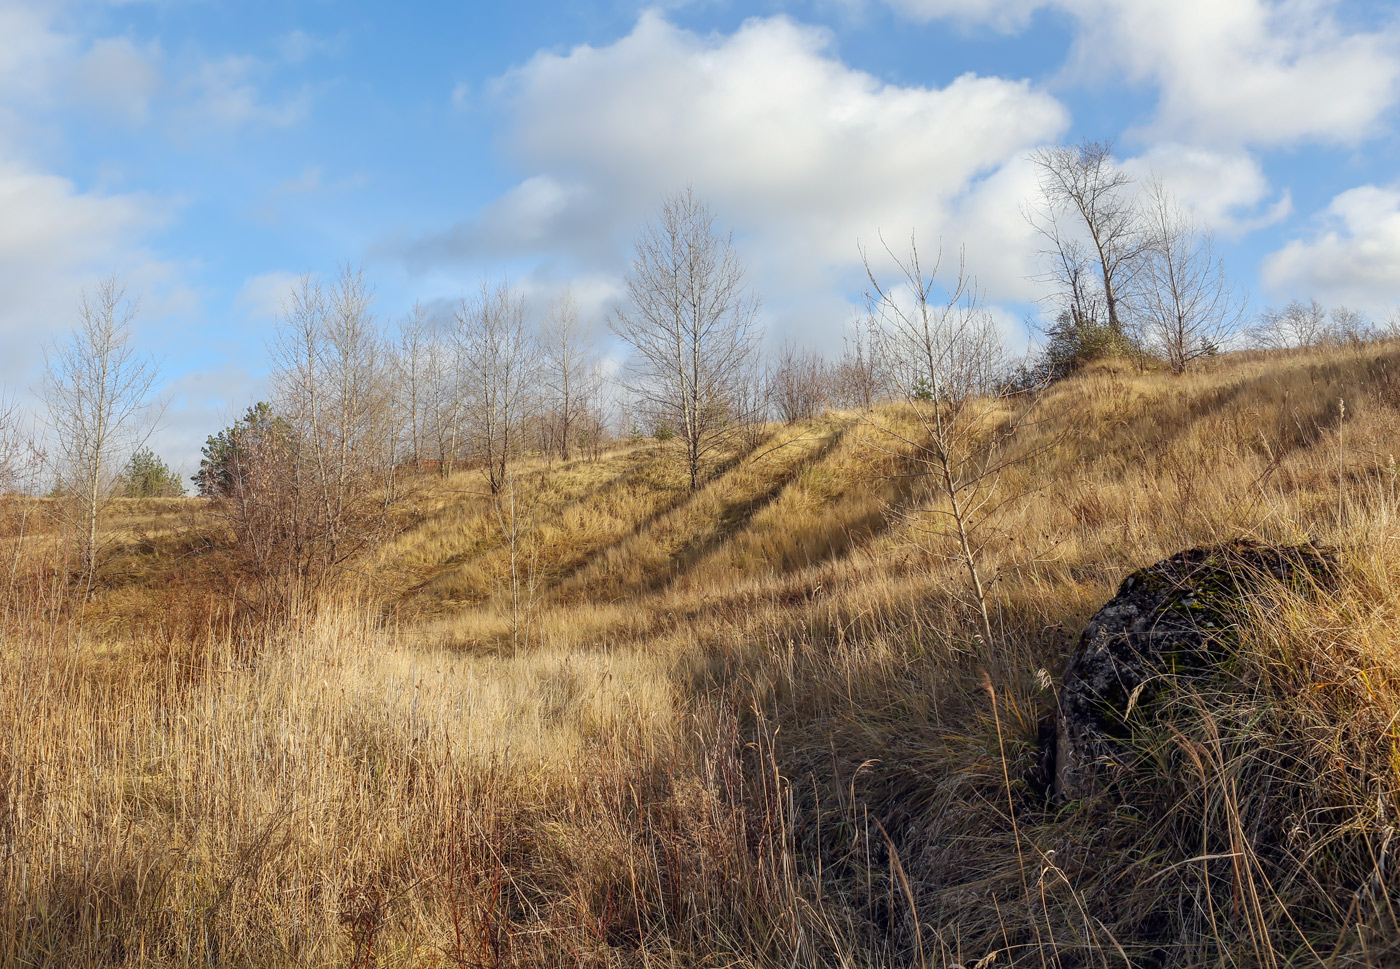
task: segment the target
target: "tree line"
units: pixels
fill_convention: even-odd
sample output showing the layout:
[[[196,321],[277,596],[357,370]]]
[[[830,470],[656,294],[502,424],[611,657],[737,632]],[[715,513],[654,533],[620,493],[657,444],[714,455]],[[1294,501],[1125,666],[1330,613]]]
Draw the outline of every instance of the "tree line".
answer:
[[[611,439],[649,436],[672,444],[692,489],[702,485],[714,456],[728,441],[773,420],[799,422],[832,407],[869,409],[889,398],[933,404],[925,431],[942,444],[930,453],[951,503],[978,493],[976,465],[954,447],[981,419],[969,421],[969,401],[1024,391],[1098,354],[1153,354],[1174,372],[1242,340],[1270,348],[1395,336],[1400,320],[1381,328],[1353,311],[1297,301],[1247,321],[1245,296],[1229,281],[1210,234],[1155,177],[1142,187],[1117,163],[1109,142],[1086,142],[1036,151],[1040,195],[1026,203],[1025,216],[1042,240],[1045,339],[1037,360],[1016,367],[962,257],[923,253],[911,235],[907,254],[880,240],[874,257],[861,247],[868,283],[864,312],[849,326],[843,351],[835,360],[791,342],[763,355],[759,305],[729,234],[718,229],[715,211],[688,188],[668,196],[637,237],[621,303],[602,322],[585,319],[568,291],[532,315],[520,288],[487,280],[444,314],[418,304],[402,319],[389,321],[374,313],[372,288],[359,270],[344,265],[330,281],[305,275],[290,291],[275,324],[267,398],[207,440],[194,482],[200,496],[213,500],[249,573],[315,588],[385,533],[418,472],[478,469],[484,492],[494,498],[507,489],[512,461],[528,452],[564,461],[596,454]],[[156,365],[130,345],[135,303],[114,276],[82,296],[74,333],[49,352],[43,388],[58,496],[89,584],[97,567],[103,509],[117,495],[179,494],[180,482],[144,443],[155,418]],[[17,408],[9,407],[0,426],[0,467],[15,490]],[[606,373],[600,342],[604,326],[629,353]],[[969,567],[975,557],[963,534]]]

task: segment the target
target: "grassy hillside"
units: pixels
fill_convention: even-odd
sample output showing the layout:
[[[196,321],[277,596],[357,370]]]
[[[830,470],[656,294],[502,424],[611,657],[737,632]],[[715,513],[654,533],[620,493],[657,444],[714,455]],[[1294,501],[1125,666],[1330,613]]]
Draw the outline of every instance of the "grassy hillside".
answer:
[[[6,591],[0,697],[0,963],[21,965],[692,966],[1052,966],[1391,965],[1400,957],[1391,842],[1400,801],[1400,536],[1400,346],[1378,344],[1341,351],[1223,356],[1184,378],[1103,365],[1053,386],[1009,447],[1026,456],[998,484],[1014,500],[979,532],[994,609],[995,642],[980,638],[953,540],[928,527],[938,501],[905,444],[918,427],[902,408],[831,415],[734,443],[704,488],[690,494],[681,464],[652,441],[621,446],[594,461],[523,461],[504,500],[491,500],[478,473],[423,480],[399,535],[366,561],[343,596],[290,630],[250,643],[198,537],[210,528],[197,501],[133,502],[120,508],[102,586],[85,606],[66,598],[56,577],[62,554],[47,526],[28,536]],[[1058,679],[1082,625],[1127,572],[1191,545],[1240,537],[1340,547],[1347,577],[1333,596],[1287,602],[1243,628],[1232,688],[1199,694],[1181,727],[1144,751],[1161,766],[1118,800],[1060,804],[1046,797],[1040,763]]]

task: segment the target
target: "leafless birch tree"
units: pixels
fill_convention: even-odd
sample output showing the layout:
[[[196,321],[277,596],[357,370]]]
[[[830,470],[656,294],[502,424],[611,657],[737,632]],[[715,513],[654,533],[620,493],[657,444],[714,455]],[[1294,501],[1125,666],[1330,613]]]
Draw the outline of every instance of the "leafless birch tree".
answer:
[[[547,417],[552,433],[552,442],[561,460],[569,460],[592,410],[598,408],[601,385],[601,375],[589,328],[580,318],[577,302],[567,289],[554,304],[544,324],[542,336],[542,385],[546,392]]]
[[[1388,311],[1384,321],[1377,329],[1377,338],[1392,340],[1400,339],[1400,309],[1393,308]]]
[[[843,353],[836,365],[833,379],[837,398],[842,405],[868,412],[886,393],[886,373],[879,360],[877,322],[869,314],[853,321],[844,339]]]
[[[1049,210],[1040,218],[1031,221],[1047,243],[1041,254],[1048,268],[1039,280],[1052,286],[1055,290],[1044,302],[1049,303],[1056,317],[1077,330],[1088,331],[1106,325],[1105,304],[1101,282],[1101,270],[1090,256],[1088,249],[1067,223],[1064,214]]]
[[[433,358],[436,333],[434,324],[421,302],[415,302],[410,314],[399,324],[398,340],[393,355],[393,379],[407,458],[416,464],[422,461],[427,449],[428,430],[433,399]]]
[[[436,333],[428,345],[426,359],[426,377],[428,397],[426,416],[426,433],[439,463],[439,471],[444,476],[451,475],[460,456],[463,437],[463,369],[460,365],[454,321],[454,333]]]
[[[0,393],[0,499],[23,492],[30,481],[37,450],[33,435],[26,433],[24,412],[14,398]]]
[[[1329,342],[1353,345],[1382,337],[1383,330],[1375,325],[1367,314],[1343,305],[1333,306],[1328,315],[1329,321]]]
[[[97,572],[101,517],[111,498],[123,458],[146,438],[152,423],[147,405],[157,377],[157,367],[150,358],[139,355],[129,342],[137,303],[127,298],[124,284],[114,275],[100,281],[93,292],[81,294],[78,322],[68,341],[49,350],[42,390],[54,435],[66,515],[76,534],[80,565],[89,588]]]
[[[1231,285],[1221,260],[1215,256],[1212,237],[1185,212],[1160,180],[1154,179],[1143,202],[1146,244],[1139,298],[1142,330],[1148,342],[1157,346],[1173,373],[1183,373],[1193,360],[1215,351],[1240,326],[1245,314],[1246,301]]]
[[[462,300],[457,311],[455,335],[457,360],[467,422],[475,451],[484,459],[484,468],[491,494],[498,494],[507,481],[507,463],[518,449],[520,429],[538,376],[537,345],[525,325],[524,299],[506,282],[493,287],[483,282],[477,297]]]
[[[636,241],[634,261],[626,283],[628,306],[618,308],[609,321],[612,330],[632,348],[629,383],[636,401],[656,419],[670,424],[683,451],[691,489],[698,488],[707,459],[738,425],[732,412],[736,387],[745,377],[758,341],[757,301],[748,291],[731,236],[716,233],[714,212],[688,188],[665,199],[657,220],[648,224]]]
[[[962,400],[992,391],[1004,373],[1005,351],[993,320],[981,304],[980,297],[966,269],[961,249],[955,278],[945,284],[938,279],[943,255],[939,251],[931,264],[925,264],[912,234],[908,256],[899,256],[882,240],[882,247],[901,278],[895,287],[879,283],[868,252],[860,250],[871,286],[867,298],[879,345],[879,354],[902,396],[939,400]]]
[[[1326,308],[1313,298],[1306,303],[1299,300],[1293,300],[1281,309],[1265,308],[1249,331],[1249,336],[1255,344],[1265,349],[1279,349],[1302,346],[1315,346],[1328,342],[1329,331]]]
[[[44,455],[29,418],[12,397],[0,393],[0,537],[0,553],[4,553],[0,566],[3,571],[0,581],[0,619],[5,618],[12,609],[21,605],[22,594],[17,581],[36,504],[32,499],[43,473]]]

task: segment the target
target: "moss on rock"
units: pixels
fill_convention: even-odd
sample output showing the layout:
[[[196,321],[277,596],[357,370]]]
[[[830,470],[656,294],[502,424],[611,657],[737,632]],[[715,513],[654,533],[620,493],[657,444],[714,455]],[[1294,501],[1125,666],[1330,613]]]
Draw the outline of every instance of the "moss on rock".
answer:
[[[1185,679],[1196,679],[1227,669],[1236,653],[1238,625],[1256,598],[1285,591],[1301,593],[1334,584],[1337,558],[1331,550],[1311,545],[1276,546],[1243,540],[1187,550],[1127,576],[1115,596],[1090,619],[1062,680],[1056,737],[1055,790],[1060,799],[1075,800],[1103,790],[1133,764],[1132,736],[1150,716],[1165,692],[1175,688]]]

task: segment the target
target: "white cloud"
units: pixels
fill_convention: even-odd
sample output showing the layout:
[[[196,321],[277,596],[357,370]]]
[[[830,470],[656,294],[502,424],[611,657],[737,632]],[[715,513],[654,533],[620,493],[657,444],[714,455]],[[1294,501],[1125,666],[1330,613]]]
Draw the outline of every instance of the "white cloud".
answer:
[[[566,184],[548,174],[529,178],[512,188],[483,211],[476,223],[480,244],[506,251],[527,252],[558,238],[558,231],[586,199],[589,191],[583,186]]]
[[[145,193],[122,193],[82,184],[56,173],[52,157],[66,157],[63,110],[79,106],[125,122],[170,121],[182,132],[192,125],[293,124],[304,111],[305,96],[270,100],[262,90],[271,68],[250,58],[167,60],[158,45],[124,37],[90,38],[77,31],[78,12],[61,3],[0,0],[0,213],[0,347],[0,392],[15,393],[28,407],[40,408],[27,390],[37,385],[45,347],[71,329],[80,292],[107,274],[117,273],[140,306],[134,322],[136,345],[164,359],[182,359],[186,368],[200,356],[191,346],[191,334],[205,324],[201,295],[184,281],[187,267],[165,259],[150,246],[150,238],[178,212],[174,201]],[[228,411],[245,405],[254,382],[232,362],[221,371],[181,376],[170,389],[174,401],[155,440],[164,455],[179,463],[196,462],[202,437],[227,423]],[[116,167],[98,158],[100,181],[108,181]],[[248,341],[227,348],[230,359],[241,354]],[[211,340],[224,331],[209,328]]]
[[[1275,196],[1272,186],[1257,158],[1244,151],[1224,152],[1172,142],[1165,142],[1153,146],[1141,155],[1124,161],[1123,168],[1144,184],[1153,176],[1159,177],[1181,203],[1209,228],[1225,236],[1236,237],[1276,224],[1293,212],[1290,192],[1284,191]]]
[[[1228,145],[1292,143],[1302,141],[1354,143],[1369,137],[1400,94],[1400,26],[1371,31],[1346,29],[1334,15],[1339,0],[885,0],[910,17],[926,20],[944,17],[988,23],[1007,30],[1025,28],[1036,9],[1057,9],[1075,18],[1078,25],[1074,70],[1092,79],[1104,69],[1114,69],[1131,81],[1154,85],[1160,92],[1157,115],[1147,134]]]
[[[164,96],[167,119],[178,134],[193,126],[235,128],[252,124],[285,129],[303,120],[311,108],[311,90],[306,87],[278,96],[270,96],[266,90],[278,71],[319,52],[333,50],[339,42],[319,39],[296,30],[276,42],[280,63],[249,56],[192,54],[167,61],[157,41],[140,43],[128,36],[87,38],[70,26],[81,19],[64,3],[27,0],[0,0],[0,133],[27,115],[41,116],[43,110],[74,103],[135,123],[147,120],[158,97]],[[20,147],[18,139],[10,138],[11,149]]]
[[[582,182],[567,183],[551,175],[535,175],[508,190],[472,218],[443,231],[427,234],[403,247],[410,264],[419,271],[444,261],[506,260],[546,250],[571,253],[583,267],[597,267],[599,258],[606,265],[615,265],[614,248],[600,243],[617,217],[609,214],[599,193]]]
[[[554,272],[550,266],[542,266],[521,277],[510,277],[509,281],[524,299],[527,317],[536,325],[546,324],[552,310],[566,290],[570,293],[582,324],[590,328],[594,337],[604,342],[610,339],[605,321],[625,295],[618,278],[609,274],[574,274],[566,277]]]
[[[61,68],[75,57],[78,45],[75,40],[51,27],[49,12],[45,8],[12,0],[0,0],[0,160],[40,154],[51,137],[44,124],[35,122],[34,116],[51,107],[56,99],[55,87]]]
[[[1025,218],[1023,206],[1039,192],[1036,169],[1026,157],[1016,157],[990,176],[975,183],[955,207],[952,229],[944,232],[945,248],[961,243],[965,250],[968,267],[978,287],[995,299],[1032,302],[1043,295],[1043,286],[1033,281],[1041,272],[1039,253],[1045,242]]]
[[[274,271],[250,277],[245,280],[235,300],[235,305],[245,312],[249,318],[261,321],[270,321],[281,315],[284,304],[301,278],[300,274],[284,271]]]
[[[310,94],[305,88],[290,97],[274,100],[265,98],[258,82],[267,71],[267,66],[255,58],[243,56],[226,56],[203,61],[182,83],[187,102],[181,112],[184,123],[234,128],[250,124],[279,128],[291,127],[305,118],[310,108]]]
[[[151,102],[162,86],[162,77],[157,65],[161,54],[155,44],[142,49],[126,37],[97,39],[74,65],[71,77],[72,94],[79,100],[103,112],[133,122],[144,122],[149,116]]]
[[[581,319],[594,321],[595,327],[601,327],[601,322],[624,295],[616,280],[610,276],[586,274],[572,279],[568,282],[568,287],[579,309]]]
[[[42,343],[70,327],[79,290],[107,272],[137,273],[147,277],[163,275],[152,267],[158,260],[137,241],[167,218],[168,210],[161,202],[142,195],[102,195],[79,192],[69,180],[0,161],[0,210],[6,213],[0,224],[0,292],[5,292],[5,304],[0,310],[0,332],[8,350],[0,364],[0,379],[19,382],[31,375],[39,360]]]
[[[305,62],[318,55],[338,53],[344,42],[344,36],[331,39],[314,35],[298,28],[280,36],[275,45],[278,57],[285,63],[297,65]]]
[[[0,63],[0,96],[19,94],[28,97],[47,96],[52,84],[55,65],[72,57],[76,45],[72,38],[53,29],[47,11],[42,7],[0,0]]]
[[[689,183],[736,232],[736,241],[770,310],[788,316],[789,327],[842,326],[849,310],[840,286],[860,286],[857,240],[873,241],[880,228],[899,238],[917,226],[923,239],[943,236],[953,247],[965,233],[982,241],[988,264],[1005,262],[1004,243],[1025,236],[1017,198],[993,199],[991,186],[1021,177],[998,174],[1032,147],[1062,133],[1069,119],[1061,103],[1027,83],[965,74],[942,88],[899,87],[847,66],[830,54],[831,34],[781,18],[748,20],[734,35],[696,36],[653,12],[643,14],[631,34],[606,47],[580,46],[565,54],[542,53],[498,82],[496,94],[511,113],[505,143],[531,175],[470,221],[406,247],[420,268],[445,260],[500,258],[545,251],[595,273],[624,271],[628,242],[664,196]],[[823,324],[810,313],[835,316]]]
[[[1265,259],[1261,273],[1268,290],[1281,300],[1294,297],[1313,298],[1328,304],[1342,304],[1368,312],[1378,318],[1400,301],[1400,187],[1360,186],[1335,196],[1323,215],[1324,229],[1309,240],[1294,240]]]
[[[119,272],[135,291],[147,292],[158,313],[183,297],[171,281],[171,268],[144,245],[147,236],[168,221],[173,209],[169,202],[144,194],[118,194],[82,189],[71,180],[51,172],[39,161],[48,140],[15,136],[27,123],[29,116],[43,116],[64,98],[103,98],[105,109],[128,117],[141,113],[156,81],[141,65],[153,55],[120,38],[87,44],[53,26],[58,12],[52,6],[0,1],[0,112],[8,137],[0,137],[0,285],[0,343],[7,349],[0,361],[0,381],[14,388],[32,383],[42,360],[42,346],[71,327],[79,292],[107,273]],[[144,312],[136,322],[142,328],[150,316]]]
[[[506,87],[515,118],[509,142],[526,163],[548,169],[581,172],[611,195],[624,193],[650,210],[659,196],[690,180],[700,192],[757,220],[802,221],[815,239],[830,240],[832,258],[847,259],[857,226],[909,222],[911,210],[932,211],[974,179],[1062,129],[1067,119],[1061,104],[1024,83],[965,75],[942,89],[889,86],[826,55],[830,34],[780,18],[750,21],[730,38],[699,38],[650,13],[643,16],[631,35],[606,48],[579,47],[567,55],[540,54],[508,79]]]

